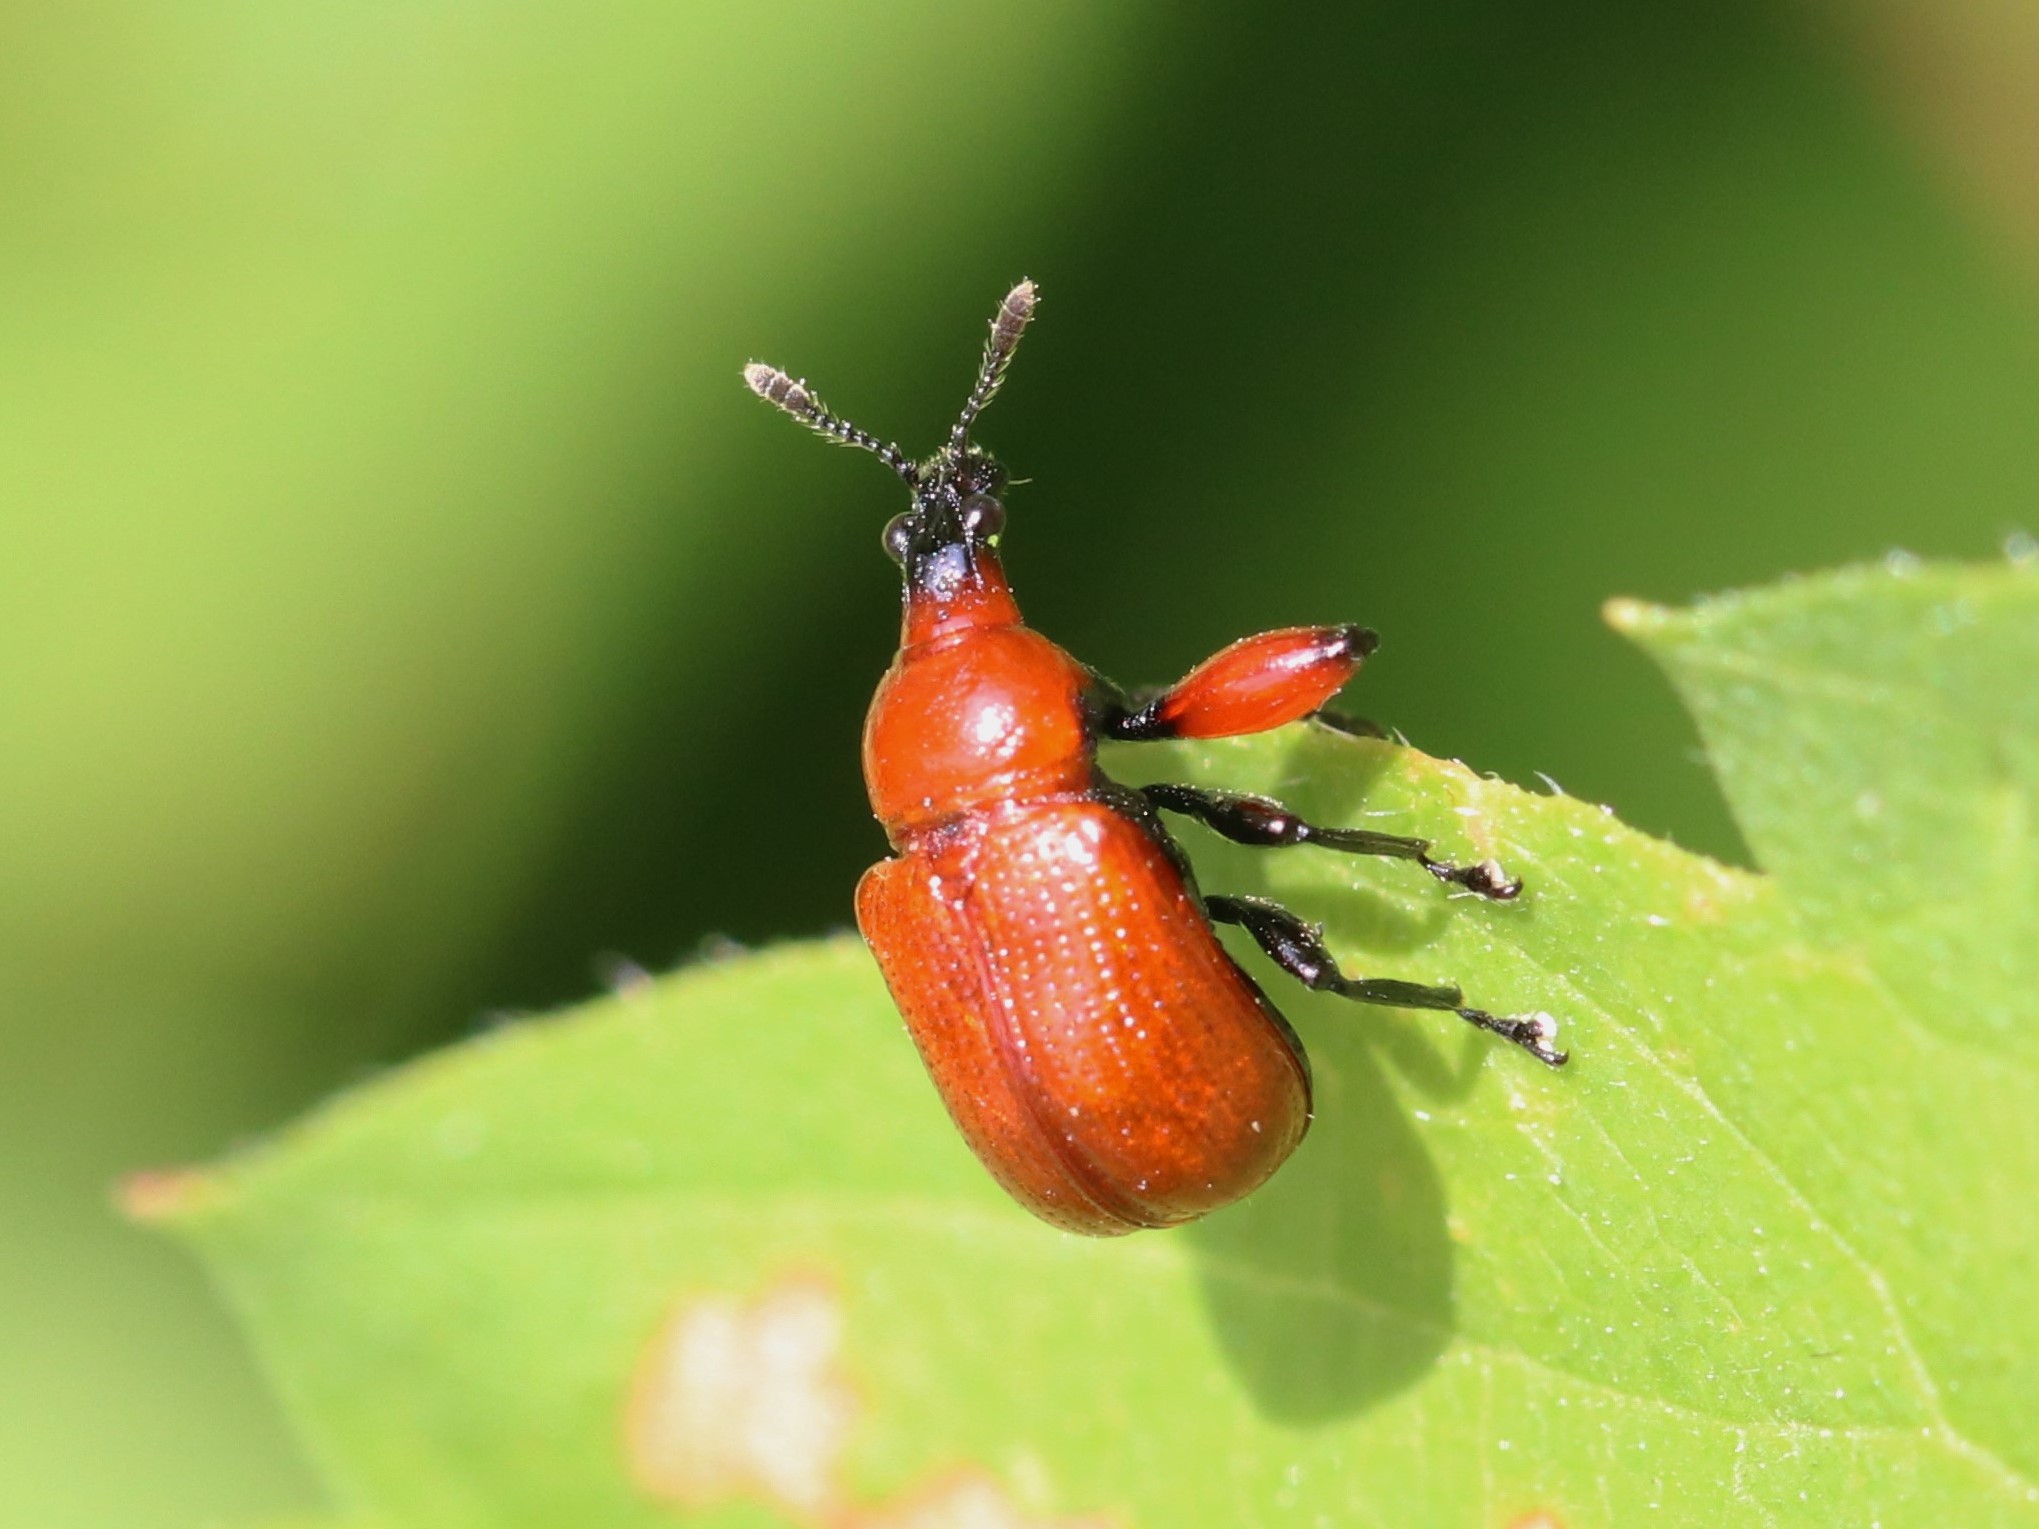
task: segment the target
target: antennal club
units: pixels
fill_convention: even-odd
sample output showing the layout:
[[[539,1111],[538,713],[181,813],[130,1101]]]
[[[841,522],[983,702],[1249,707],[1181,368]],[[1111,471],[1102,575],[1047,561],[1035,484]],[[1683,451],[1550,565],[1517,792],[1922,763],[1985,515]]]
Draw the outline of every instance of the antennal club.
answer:
[[[998,392],[1014,352],[1036,308],[1038,299],[1037,287],[1032,281],[1023,279],[1004,297],[993,319],[976,382],[951,433],[950,444],[952,451],[960,454],[967,444],[970,431],[977,418]]]
[[[744,380],[754,393],[829,440],[871,452],[913,488],[919,485],[918,471],[895,444],[881,441],[830,411],[805,383],[770,365],[753,362],[743,368]]]

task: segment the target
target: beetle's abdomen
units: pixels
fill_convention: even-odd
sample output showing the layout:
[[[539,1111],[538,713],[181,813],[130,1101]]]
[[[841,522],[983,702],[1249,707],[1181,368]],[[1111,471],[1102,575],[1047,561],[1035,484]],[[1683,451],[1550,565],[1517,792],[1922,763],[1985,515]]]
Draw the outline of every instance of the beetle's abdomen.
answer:
[[[976,814],[942,845],[875,866],[858,889],[858,918],[921,1054],[966,1140],[1011,1193],[1038,1216],[1073,1230],[1105,1235],[1187,1221],[1251,1192],[1291,1153],[1308,1125],[1307,1067],[1283,1024],[1223,950],[1170,859],[1139,825],[1094,800],[1066,799],[1006,806]]]

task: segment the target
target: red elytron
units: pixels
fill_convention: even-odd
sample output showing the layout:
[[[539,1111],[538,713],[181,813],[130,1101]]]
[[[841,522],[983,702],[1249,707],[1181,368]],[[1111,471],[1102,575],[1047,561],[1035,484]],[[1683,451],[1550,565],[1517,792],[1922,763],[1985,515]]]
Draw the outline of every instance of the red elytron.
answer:
[[[1375,648],[1375,635],[1357,625],[1287,629],[1236,642],[1142,705],[1023,624],[999,561],[1006,472],[969,438],[1037,305],[1036,287],[1023,281],[999,305],[976,383],[944,447],[920,464],[828,411],[801,381],[759,363],[744,369],[752,390],[828,438],[873,452],[907,483],[914,504],[885,528],[884,544],[905,575],[902,646],[877,691],[866,724],[862,759],[871,801],[898,855],[870,869],[856,891],[857,920],[932,1077],[965,1140],[1013,1197],[1049,1223],[1105,1236],[1187,1222],[1252,1192],[1295,1150],[1311,1119],[1310,1067],[1296,1033],[1216,939],[1213,922],[1241,925],[1274,961],[1310,987],[1370,1003],[1448,1010],[1559,1066],[1551,1017],[1502,1018],[1463,1005],[1458,988],[1345,977],[1311,925],[1266,898],[1202,896],[1158,812],[1187,814],[1237,843],[1303,845],[1411,859],[1441,881],[1499,900],[1521,891],[1492,860],[1461,868],[1430,858],[1428,841],[1308,824],[1269,799],[1170,784],[1129,790],[1102,775],[1095,757],[1100,739],[1214,738],[1260,732],[1317,714]]]

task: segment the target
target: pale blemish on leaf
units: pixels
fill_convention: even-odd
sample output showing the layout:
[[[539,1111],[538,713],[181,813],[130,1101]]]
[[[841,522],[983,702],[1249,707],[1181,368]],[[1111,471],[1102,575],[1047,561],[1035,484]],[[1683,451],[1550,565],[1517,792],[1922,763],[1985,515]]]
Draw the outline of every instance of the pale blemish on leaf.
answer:
[[[958,1470],[868,1508],[852,1505],[842,1456],[864,1408],[839,1363],[844,1324],[840,1298],[827,1280],[810,1274],[784,1277],[752,1300],[713,1294],[691,1294],[678,1301],[640,1360],[625,1412],[626,1449],[632,1476],[649,1494],[685,1510],[699,1511],[736,1498],[760,1499],[815,1529],[1125,1529],[1119,1518],[1039,1517],[1020,1505],[1000,1483],[979,1470]]]
[[[855,1392],[837,1369],[843,1319],[837,1294],[817,1277],[796,1276],[781,1281],[750,1302],[716,1294],[681,1299],[643,1354],[629,1400],[624,1429],[631,1474],[650,1494],[694,1509],[738,1496],[758,1497],[797,1513],[822,1516],[839,1505],[839,1459],[860,1409]]]

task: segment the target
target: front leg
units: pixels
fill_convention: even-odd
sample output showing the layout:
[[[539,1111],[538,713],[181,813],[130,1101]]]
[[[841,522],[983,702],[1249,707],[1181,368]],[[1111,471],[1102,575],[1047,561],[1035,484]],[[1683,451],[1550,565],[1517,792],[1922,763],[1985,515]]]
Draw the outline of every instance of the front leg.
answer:
[[[1353,675],[1378,644],[1377,634],[1357,624],[1285,629],[1242,639],[1200,664],[1175,685],[1137,708],[1105,715],[1105,736],[1126,740],[1231,737],[1266,731],[1317,713]]]
[[[1195,818],[1226,839],[1253,847],[1284,847],[1308,843],[1343,852],[1414,860],[1438,880],[1498,901],[1512,900],[1521,893],[1522,881],[1508,876],[1497,861],[1488,859],[1463,867],[1430,857],[1430,841],[1352,828],[1328,828],[1309,823],[1270,798],[1176,784],[1153,784],[1141,790],[1155,807]]]

